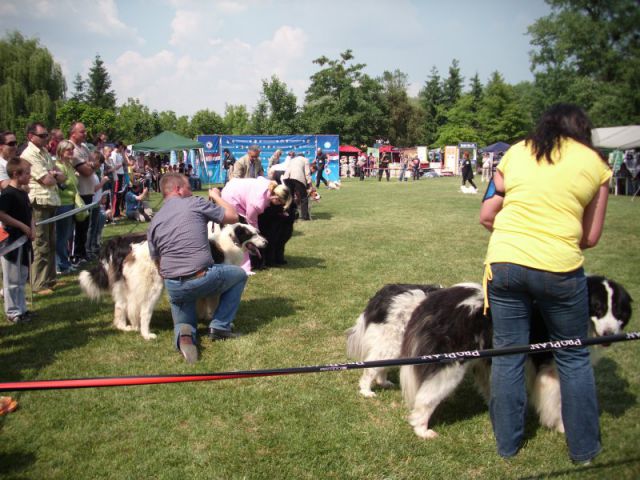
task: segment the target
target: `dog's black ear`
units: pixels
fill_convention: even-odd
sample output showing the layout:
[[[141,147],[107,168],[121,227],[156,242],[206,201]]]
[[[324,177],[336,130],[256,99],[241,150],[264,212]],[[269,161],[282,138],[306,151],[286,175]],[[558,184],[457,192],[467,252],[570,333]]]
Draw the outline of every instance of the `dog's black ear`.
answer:
[[[242,244],[246,241],[252,238],[253,232],[248,228],[244,225],[238,223],[233,229],[235,236],[237,239],[238,244]]]

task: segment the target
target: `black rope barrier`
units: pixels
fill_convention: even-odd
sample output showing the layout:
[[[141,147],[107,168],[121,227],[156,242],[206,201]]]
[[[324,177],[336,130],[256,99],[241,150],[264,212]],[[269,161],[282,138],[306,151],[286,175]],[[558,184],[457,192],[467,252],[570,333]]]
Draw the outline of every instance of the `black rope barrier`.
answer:
[[[411,358],[330,364],[273,369],[197,374],[180,374],[106,377],[6,382],[0,382],[0,392],[63,389],[94,388],[208,381],[261,377],[350,370],[379,367],[441,363],[518,354],[528,354],[603,344],[607,344],[635,340],[640,340],[640,331],[584,339],[569,339],[496,349],[476,350],[435,354]]]

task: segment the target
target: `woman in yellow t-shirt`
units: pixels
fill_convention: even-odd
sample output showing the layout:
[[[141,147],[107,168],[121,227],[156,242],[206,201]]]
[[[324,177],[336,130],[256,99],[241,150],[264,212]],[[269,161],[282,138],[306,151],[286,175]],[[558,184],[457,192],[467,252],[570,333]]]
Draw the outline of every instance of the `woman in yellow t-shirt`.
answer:
[[[494,176],[496,195],[483,201],[479,222],[492,232],[485,261],[485,284],[493,321],[493,346],[499,348],[529,343],[532,303],[536,302],[543,314],[546,326],[552,340],[586,338],[588,331],[588,292],[584,273],[582,249],[595,246],[601,236],[606,210],[610,170],[605,160],[592,146],[590,121],[584,111],[575,105],[557,104],[544,113],[534,130],[525,140],[511,147],[500,163]],[[563,423],[570,457],[576,462],[589,462],[601,449],[595,381],[587,347],[554,351],[561,385]],[[503,457],[515,456],[523,441],[526,403],[524,373],[525,355],[495,357],[492,362],[490,411],[498,452]]]

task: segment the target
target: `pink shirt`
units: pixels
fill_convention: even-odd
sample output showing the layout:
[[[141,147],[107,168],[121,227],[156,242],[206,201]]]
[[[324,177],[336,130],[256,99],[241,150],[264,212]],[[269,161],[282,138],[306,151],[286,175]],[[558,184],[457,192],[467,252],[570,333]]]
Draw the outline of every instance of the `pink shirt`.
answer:
[[[244,216],[249,224],[257,228],[258,224],[258,216],[270,205],[270,193],[268,189],[270,181],[264,177],[256,178],[232,178],[223,189],[221,195],[223,199],[233,205],[236,209],[238,214]]]

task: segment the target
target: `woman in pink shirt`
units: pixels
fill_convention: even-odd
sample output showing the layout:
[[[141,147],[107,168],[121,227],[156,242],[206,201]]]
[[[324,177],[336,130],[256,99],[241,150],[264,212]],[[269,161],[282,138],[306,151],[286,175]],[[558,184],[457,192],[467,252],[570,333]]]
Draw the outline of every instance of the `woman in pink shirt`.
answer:
[[[236,209],[238,214],[245,218],[247,223],[258,228],[258,216],[270,205],[283,205],[286,211],[291,203],[292,197],[290,190],[285,186],[269,180],[263,176],[256,178],[232,178],[222,190],[222,198],[233,205]],[[242,267],[247,273],[251,273],[251,265],[249,255],[245,252],[245,260]]]

